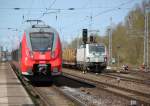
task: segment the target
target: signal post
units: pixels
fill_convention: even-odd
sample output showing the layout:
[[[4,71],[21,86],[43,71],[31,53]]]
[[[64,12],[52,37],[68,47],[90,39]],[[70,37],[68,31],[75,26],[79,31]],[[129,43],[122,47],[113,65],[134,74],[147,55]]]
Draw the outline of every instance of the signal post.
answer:
[[[83,29],[82,32],[82,40],[84,44],[84,61],[83,72],[85,75],[86,71],[86,61],[85,57],[86,53],[86,45],[88,37],[88,30],[87,29]]]

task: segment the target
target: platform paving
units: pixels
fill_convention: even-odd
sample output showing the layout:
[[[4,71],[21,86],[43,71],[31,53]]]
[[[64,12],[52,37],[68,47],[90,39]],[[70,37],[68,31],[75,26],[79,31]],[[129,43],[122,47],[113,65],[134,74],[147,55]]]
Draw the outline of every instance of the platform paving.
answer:
[[[0,106],[34,106],[33,102],[32,101],[24,88],[14,72],[9,63],[5,62],[6,63],[0,63]]]

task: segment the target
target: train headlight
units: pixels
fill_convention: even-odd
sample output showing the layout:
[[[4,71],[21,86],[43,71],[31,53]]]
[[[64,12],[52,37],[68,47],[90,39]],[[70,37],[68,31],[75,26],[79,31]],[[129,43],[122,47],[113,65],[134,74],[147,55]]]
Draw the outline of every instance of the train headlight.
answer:
[[[58,68],[54,67],[56,68],[53,68],[53,72],[56,73],[58,72]]]
[[[55,52],[53,50],[51,53],[52,58],[55,58]]]
[[[104,62],[107,62],[107,57],[104,57]]]
[[[28,62],[28,58],[26,57],[25,57],[25,62],[26,66]]]
[[[87,57],[86,60],[86,62],[90,62],[90,57]]]
[[[31,58],[33,58],[33,52],[31,50],[29,53]]]

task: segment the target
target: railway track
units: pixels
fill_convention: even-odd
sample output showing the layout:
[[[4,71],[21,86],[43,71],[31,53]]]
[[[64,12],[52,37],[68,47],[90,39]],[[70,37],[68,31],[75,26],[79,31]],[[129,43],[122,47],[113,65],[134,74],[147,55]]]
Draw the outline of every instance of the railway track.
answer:
[[[135,78],[127,76],[121,75],[123,74],[120,74],[116,73],[118,74],[112,73],[103,73],[105,74],[100,74],[100,76],[104,76],[108,77],[115,78],[115,79],[120,78],[121,80],[130,81],[137,83],[148,85],[150,85],[150,81],[147,77],[147,79],[142,78],[144,79]]]
[[[29,82],[25,80],[21,77],[17,71],[15,71],[16,74],[27,91],[31,97],[31,98],[35,104],[37,106],[61,106],[59,105],[64,106],[86,106],[86,104],[77,98],[68,93],[65,93],[62,89],[62,88],[58,87],[61,85],[60,80],[58,82],[57,77],[55,81],[54,79],[55,84],[52,83],[54,82],[39,82],[37,83],[33,82]],[[14,66],[13,69],[15,70]]]
[[[117,79],[118,75],[116,78],[116,76],[106,75],[107,76],[103,75],[92,75],[92,76],[90,75],[81,74],[81,73],[77,75],[78,74],[74,74],[78,72],[72,73],[72,71],[64,71],[64,75],[74,78],[86,81],[94,84],[98,87],[105,90],[118,94],[122,96],[127,97],[131,99],[137,100],[142,102],[150,104],[150,102],[149,85],[147,85],[143,84],[144,87],[146,86],[147,90],[145,92],[143,91],[138,90],[140,89],[135,89],[134,90],[135,84],[138,88],[138,85],[140,86],[139,87],[142,85],[139,85],[139,83],[140,84],[142,83],[134,80],[132,83],[129,78],[128,80],[124,78]],[[123,87],[121,83],[125,84],[124,85]],[[128,87],[129,84],[131,87]],[[143,88],[143,87],[141,87],[142,90]],[[134,86],[133,89],[132,86],[133,86]],[[87,76],[89,77],[86,77]],[[93,77],[93,80],[92,78]]]
[[[98,87],[97,88],[95,84],[88,81],[84,81],[75,77],[71,77],[67,75],[64,75],[63,73],[62,79],[59,80],[59,81],[63,79],[68,79],[64,81],[67,81],[63,83],[66,83],[64,84],[61,83],[60,82],[62,91],[66,92],[66,94],[71,94],[73,98],[78,100],[80,101],[87,106],[102,106],[107,104],[107,105],[109,104],[110,106],[112,105],[116,105],[120,106],[129,104],[130,100],[125,98],[123,98],[119,96],[117,96],[112,93],[105,92],[105,91]],[[71,81],[70,83],[70,80],[72,80],[76,82],[78,84],[76,84]],[[68,86],[63,86],[66,85]],[[68,84],[69,82],[69,86]]]
[[[59,87],[52,85],[54,86],[46,87],[34,87],[34,91],[35,89],[37,96],[38,94],[40,98],[43,102],[42,106],[68,106],[66,105],[70,106],[68,105],[79,106],[86,106],[84,103],[77,98],[73,97],[73,96],[63,92]]]
[[[21,79],[23,78],[19,76],[19,72],[18,74],[16,70],[15,72],[23,85],[24,85],[25,88],[31,97],[36,106],[61,106],[59,105],[64,106],[87,106],[87,104],[86,104],[74,96],[68,93],[65,93],[59,86],[61,85],[60,80],[57,80],[57,77],[54,81],[56,85],[51,85],[52,82],[36,83],[32,83],[34,84],[29,83],[25,80]],[[66,103],[61,103],[64,102],[64,100],[68,102]],[[80,83],[82,82],[77,81],[79,83]],[[56,98],[56,94],[58,94],[57,96]],[[83,81],[82,83],[84,83],[85,84]],[[50,97],[48,96],[51,95]],[[64,85],[63,83],[62,85]],[[92,86],[91,84],[90,86]],[[63,101],[62,99],[63,97]]]
[[[17,76],[26,90],[30,96],[35,105],[40,106],[50,106],[49,100],[46,98],[45,97],[45,96],[40,93],[40,91],[33,86],[21,77],[18,72],[16,68],[11,64],[12,67]]]
[[[101,77],[99,76],[109,77],[110,78],[119,80],[124,81],[133,82],[139,84],[137,83],[142,84],[149,86],[150,86],[150,77],[143,77],[143,76],[139,78],[139,76],[137,75],[133,75],[133,72],[130,76],[129,74],[131,73],[126,74],[128,73],[124,74],[120,73],[109,72],[109,71],[105,73],[101,73],[97,75],[96,75],[97,76]],[[95,74],[96,73],[88,72],[89,73],[93,75],[94,75],[95,77]],[[78,72],[78,70],[72,69],[73,70]]]
[[[145,97],[144,96],[142,100],[141,97],[143,97],[138,95],[138,96],[133,93],[128,93],[131,91],[126,91],[126,93],[124,89],[119,89],[121,88],[119,87],[117,88],[113,86],[108,85],[104,83],[100,83],[99,81],[90,80],[80,76],[76,76],[75,74],[65,74],[64,72],[63,76],[54,79],[54,81],[52,85],[49,83],[44,83],[44,85],[39,83],[35,85],[31,83],[29,83],[23,80],[22,79],[23,78],[19,77],[21,80],[26,89],[31,96],[32,100],[34,101],[35,105],[44,106],[58,106],[62,105],[67,106],[65,105],[81,106],[85,106],[90,105],[94,106],[105,105],[109,103],[111,105],[117,105],[120,103],[122,103],[118,106],[122,106],[122,104],[126,105],[128,104],[129,105],[131,100],[137,100],[138,102],[138,104],[149,104],[149,99],[148,99]],[[122,93],[118,93],[119,90]],[[117,93],[120,96],[116,96]],[[126,94],[128,95],[123,95]],[[109,90],[109,94],[108,92]],[[136,99],[135,97],[136,95]]]
[[[141,78],[145,80],[150,80],[150,71],[145,72],[140,70],[140,69],[129,69],[128,72],[123,72],[121,71],[122,69],[118,69],[117,67],[116,69],[113,69],[113,71],[109,69],[107,69],[108,72],[117,72],[117,70],[120,70],[121,71],[120,76],[121,74],[124,73],[124,74],[126,73],[126,74],[130,74],[131,76],[133,76],[133,77],[140,77],[140,80]],[[109,75],[110,73],[108,73]],[[114,76],[114,73],[113,73]],[[129,78],[129,77],[126,77]],[[138,80],[137,78],[136,78]],[[112,73],[111,73],[112,74]]]
[[[65,76],[63,76],[59,78],[61,79],[56,79],[56,82],[54,79],[54,85],[52,86],[47,85],[47,83],[43,85],[39,84],[38,85],[36,84],[34,85],[30,84],[26,85],[28,91],[32,97],[34,97],[35,104],[41,106],[71,106],[87,106],[91,105],[93,106],[97,106],[102,103],[96,103],[92,100],[96,97],[87,94],[92,94],[92,91],[98,92],[99,89],[95,88],[95,86],[90,83],[79,80]],[[65,100],[69,101],[66,103],[62,103],[65,101],[62,99],[62,95],[64,99],[64,97],[65,95]],[[98,99],[94,101],[99,101],[99,97]],[[90,89],[92,90],[90,91],[88,91]],[[62,80],[63,82],[63,83],[61,82]],[[116,99],[117,101],[119,100],[117,99]],[[120,102],[123,103],[123,102],[124,101]],[[79,89],[81,88],[82,90]],[[87,92],[89,93],[84,93]],[[107,97],[105,100],[106,101]],[[121,106],[121,104],[119,105]]]
[[[130,74],[134,76],[145,78],[147,78],[147,80],[150,80],[150,71],[145,72],[138,70],[130,70]]]
[[[112,93],[109,93],[102,90],[100,90],[100,88],[95,86],[94,83],[87,82],[79,79],[73,78],[69,76],[62,76],[58,78],[54,78],[54,81],[52,85],[49,83],[41,83],[35,84],[29,83],[23,80],[21,80],[31,97],[35,103],[35,105],[44,106],[67,106],[65,105],[74,106],[90,106],[88,105],[97,106],[102,106],[107,104],[112,105],[116,105],[120,106],[130,104],[130,100],[123,97],[121,97],[117,96]]]

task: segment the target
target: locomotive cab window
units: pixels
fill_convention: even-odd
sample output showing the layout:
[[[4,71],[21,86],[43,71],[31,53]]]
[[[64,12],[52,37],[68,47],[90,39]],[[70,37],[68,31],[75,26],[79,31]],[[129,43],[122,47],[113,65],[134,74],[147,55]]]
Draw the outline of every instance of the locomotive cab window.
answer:
[[[98,46],[94,45],[90,45],[89,48],[89,52],[92,53],[92,52],[101,53],[105,52],[105,47],[104,46],[96,45]]]
[[[31,45],[33,51],[45,51],[52,50],[53,44],[53,40],[54,34],[52,33],[47,33],[43,32],[41,33],[37,32],[39,33],[35,32],[34,33],[30,33],[30,37]]]

